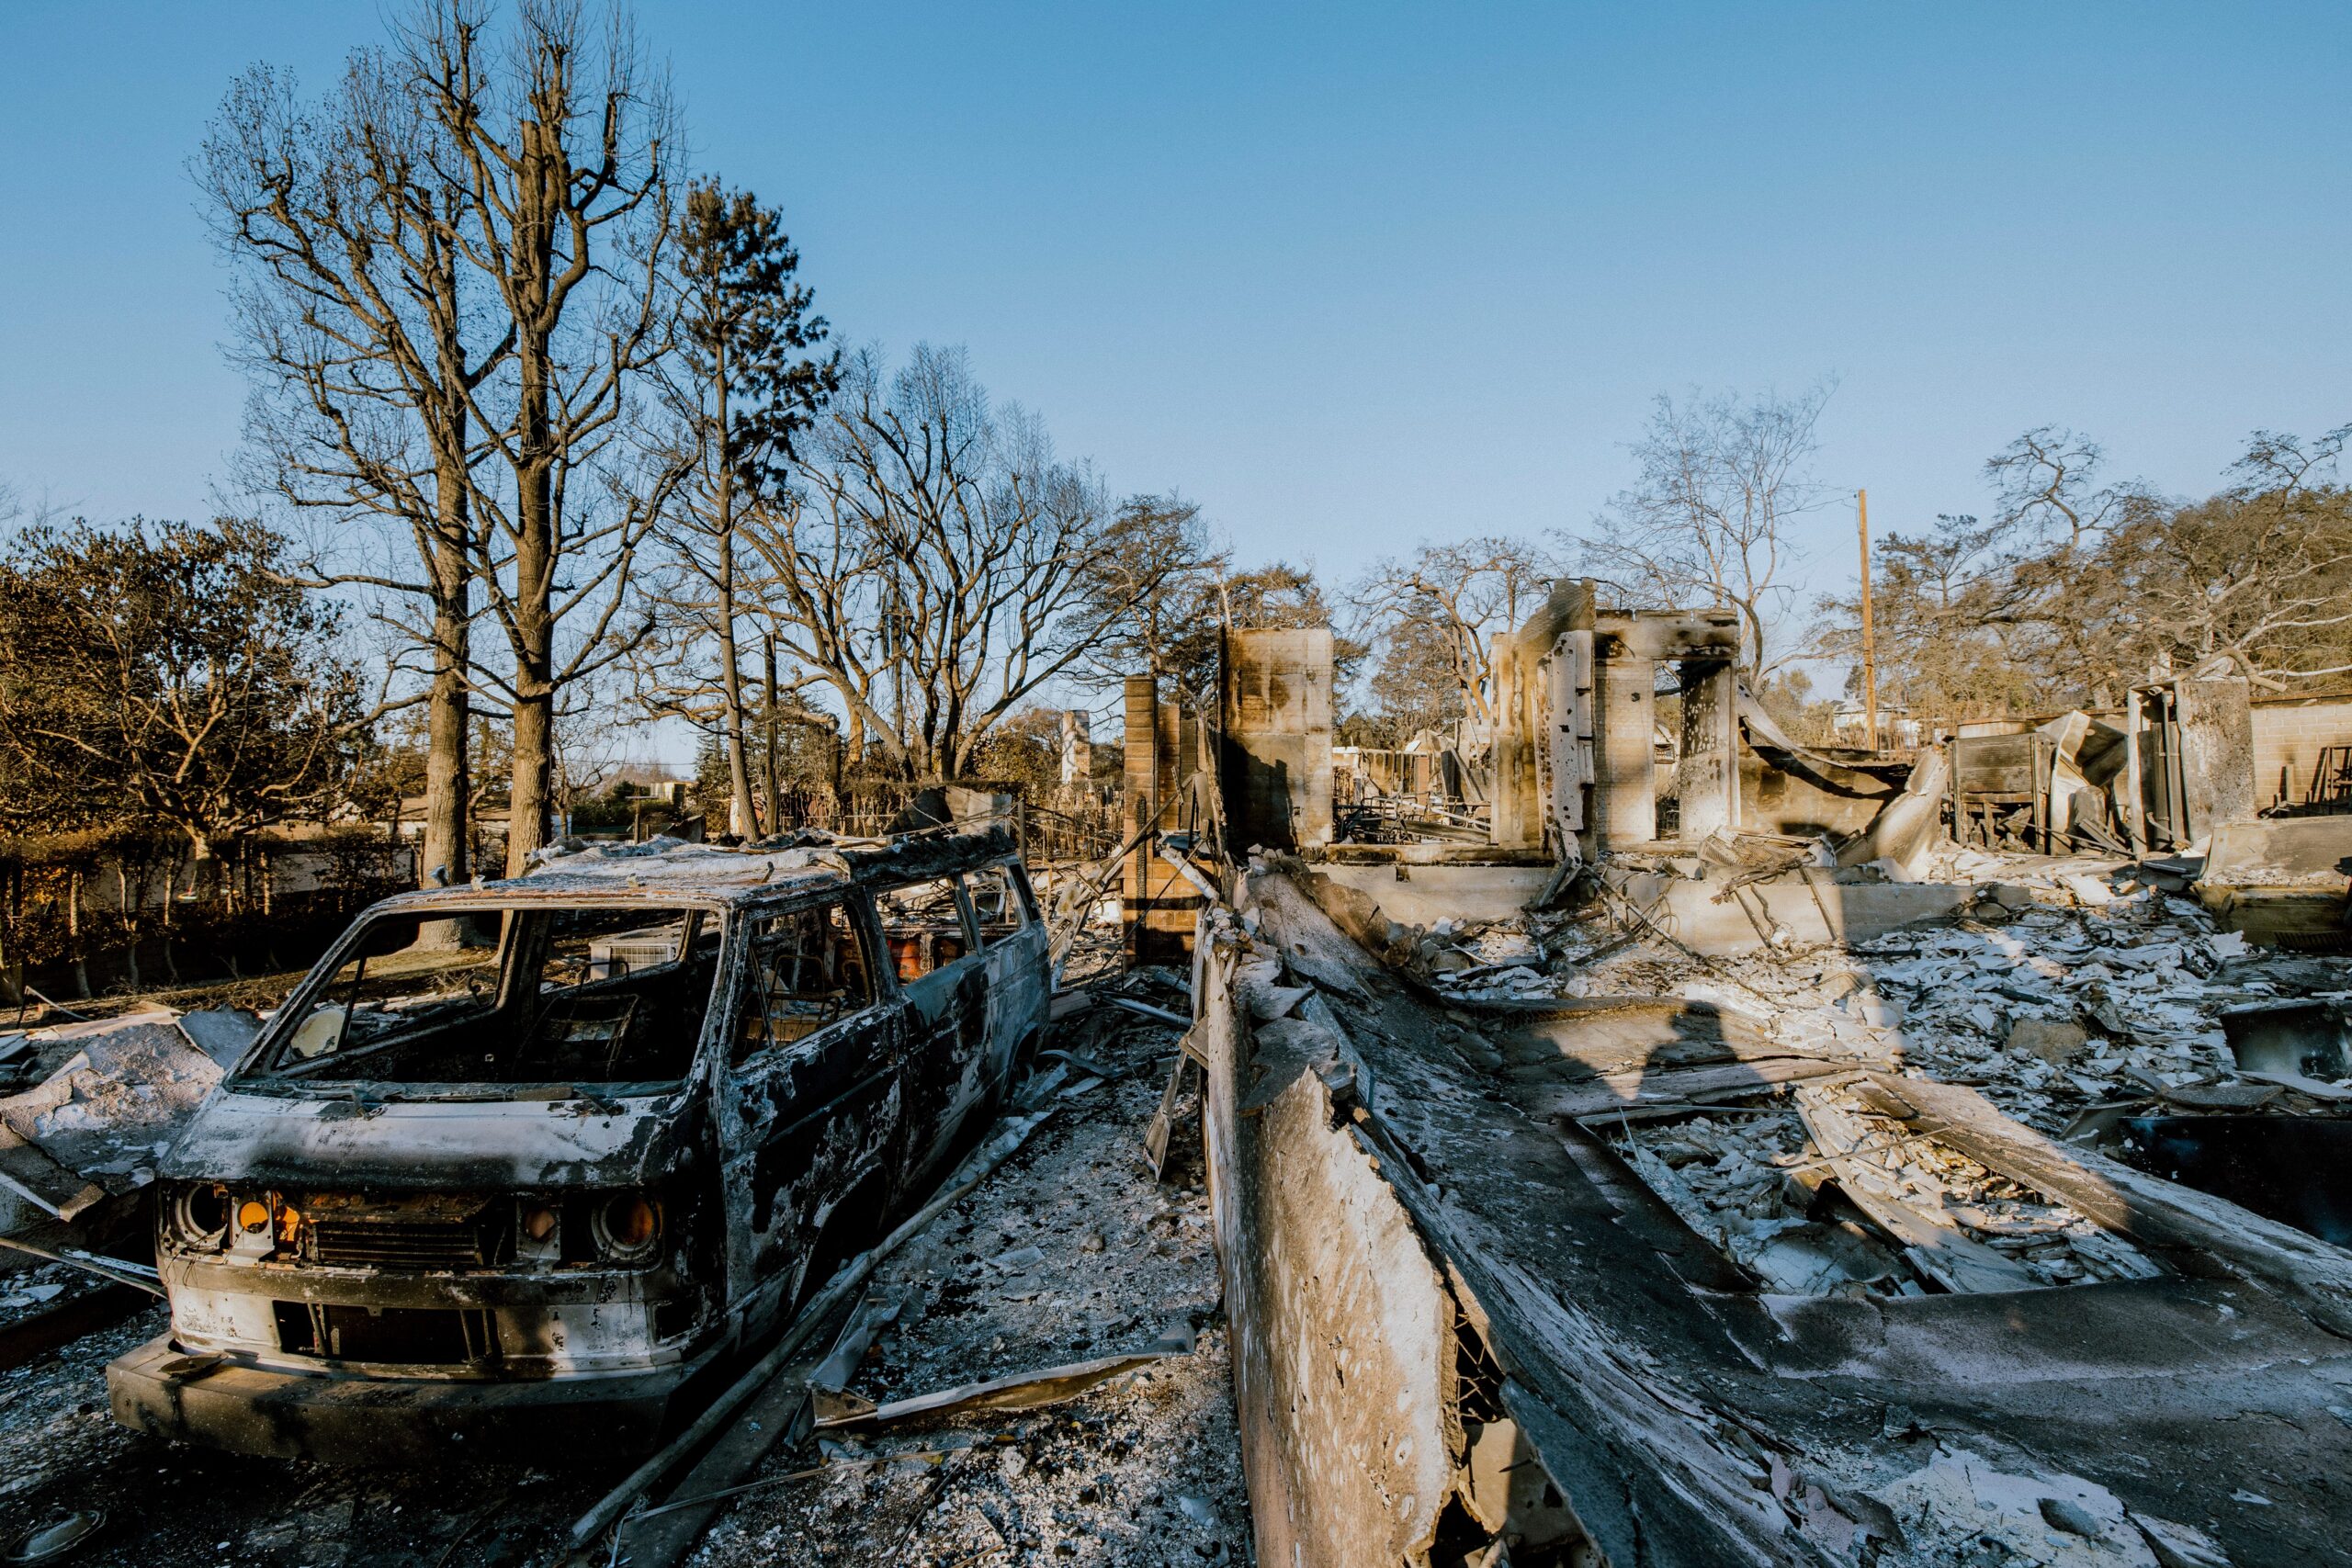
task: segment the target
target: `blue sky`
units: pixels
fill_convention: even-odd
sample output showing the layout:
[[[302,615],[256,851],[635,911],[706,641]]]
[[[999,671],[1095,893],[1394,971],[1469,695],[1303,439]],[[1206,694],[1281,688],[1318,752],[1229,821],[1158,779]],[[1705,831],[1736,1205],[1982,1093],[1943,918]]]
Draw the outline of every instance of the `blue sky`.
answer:
[[[783,205],[821,306],[846,340],[963,342],[989,387],[1044,413],[1066,454],[1091,457],[1120,490],[1181,488],[1228,533],[1244,558],[1312,558],[1335,580],[1427,536],[1582,526],[1629,475],[1624,449],[1660,389],[1796,388],[1834,374],[1819,477],[1871,491],[1876,531],[1984,505],[1981,461],[2025,426],[2058,421],[2102,439],[2119,468],[2181,491],[2209,489],[2253,426],[2312,431],[2351,421],[2352,6],[2330,5],[1276,6],[651,4],[639,8],[647,42],[672,63],[700,163]],[[346,49],[379,33],[379,8],[255,0],[141,6],[11,0],[0,31],[0,477],[99,516],[203,514],[237,435],[240,384],[220,361],[221,288],[183,167],[232,74],[266,58],[323,86]],[[1811,585],[1851,577],[1849,512],[1812,523]]]

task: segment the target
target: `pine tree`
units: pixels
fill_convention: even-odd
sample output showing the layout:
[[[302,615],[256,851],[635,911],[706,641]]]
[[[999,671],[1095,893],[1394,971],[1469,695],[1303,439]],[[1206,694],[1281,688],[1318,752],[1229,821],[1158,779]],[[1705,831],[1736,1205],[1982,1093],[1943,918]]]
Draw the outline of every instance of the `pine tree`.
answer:
[[[666,391],[694,455],[694,479],[680,519],[668,535],[675,564],[664,605],[677,638],[718,642],[716,725],[726,752],[728,829],[748,837],[761,830],[752,793],[738,626],[744,610],[737,542],[739,518],[752,496],[782,482],[795,455],[794,443],[839,383],[838,355],[813,355],[830,329],[812,310],[813,294],[797,279],[799,258],[776,211],[712,178],[690,186],[677,236],[675,355]],[[668,693],[670,710],[711,706],[707,692]]]

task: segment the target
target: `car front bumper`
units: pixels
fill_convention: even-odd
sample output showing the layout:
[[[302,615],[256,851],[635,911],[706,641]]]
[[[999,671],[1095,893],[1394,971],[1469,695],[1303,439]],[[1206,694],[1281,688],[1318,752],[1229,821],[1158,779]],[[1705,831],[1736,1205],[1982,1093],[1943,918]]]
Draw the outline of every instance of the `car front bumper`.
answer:
[[[229,1358],[185,1355],[165,1334],[116,1359],[106,1371],[114,1420],[133,1430],[236,1452],[344,1464],[412,1464],[478,1454],[486,1460],[538,1464],[592,1463],[649,1452],[707,1390],[719,1356],[715,1348],[694,1360],[640,1371],[526,1379],[379,1376],[336,1370],[292,1371],[255,1366]]]

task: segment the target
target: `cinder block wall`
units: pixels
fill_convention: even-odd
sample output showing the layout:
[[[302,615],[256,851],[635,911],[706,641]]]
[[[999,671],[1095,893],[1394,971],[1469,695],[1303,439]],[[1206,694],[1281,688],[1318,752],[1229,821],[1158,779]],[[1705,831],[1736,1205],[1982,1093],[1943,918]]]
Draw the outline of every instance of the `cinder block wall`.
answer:
[[[2352,745],[2352,692],[2318,698],[2292,698],[2258,701],[2252,705],[2256,808],[2301,804],[2307,797],[2321,749],[2329,745]]]

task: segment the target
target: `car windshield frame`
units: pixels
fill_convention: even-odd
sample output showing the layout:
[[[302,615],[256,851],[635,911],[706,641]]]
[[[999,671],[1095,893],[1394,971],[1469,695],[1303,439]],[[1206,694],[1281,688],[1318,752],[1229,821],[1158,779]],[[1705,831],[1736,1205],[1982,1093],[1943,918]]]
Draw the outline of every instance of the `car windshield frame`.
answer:
[[[390,901],[367,910],[345,931],[275,1013],[228,1076],[224,1087],[233,1091],[323,1100],[526,1101],[656,1098],[684,1093],[703,1077],[727,1004],[726,984],[740,911],[722,900],[690,894],[609,896],[568,890],[561,895],[481,897],[455,900]],[[334,1055],[290,1061],[287,1054],[300,1027],[329,1002],[338,977],[386,921],[462,919],[514,915],[560,916],[571,912],[638,914],[650,925],[681,916],[701,918],[693,927],[697,943],[717,931],[717,956],[691,1053],[676,1077],[612,1081],[586,1077],[499,1079],[327,1077]],[[501,977],[514,961],[503,928],[495,944],[481,951]],[[369,1054],[396,1043],[396,1036],[360,1048]]]

